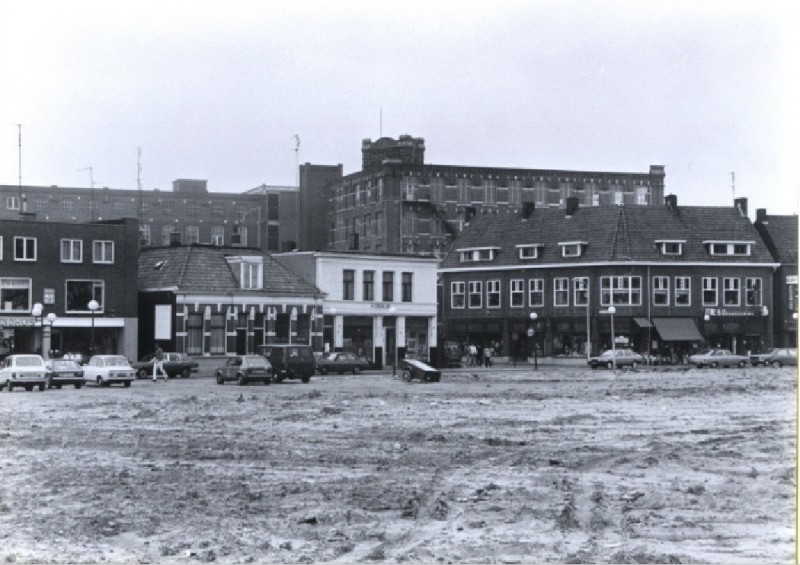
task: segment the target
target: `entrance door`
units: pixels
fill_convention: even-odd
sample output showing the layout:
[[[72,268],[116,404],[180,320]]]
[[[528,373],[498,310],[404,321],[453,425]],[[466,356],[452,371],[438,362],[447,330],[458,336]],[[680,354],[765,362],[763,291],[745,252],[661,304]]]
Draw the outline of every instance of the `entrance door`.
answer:
[[[395,366],[397,361],[396,356],[397,352],[396,343],[396,327],[389,327],[385,329],[386,358],[386,365]]]

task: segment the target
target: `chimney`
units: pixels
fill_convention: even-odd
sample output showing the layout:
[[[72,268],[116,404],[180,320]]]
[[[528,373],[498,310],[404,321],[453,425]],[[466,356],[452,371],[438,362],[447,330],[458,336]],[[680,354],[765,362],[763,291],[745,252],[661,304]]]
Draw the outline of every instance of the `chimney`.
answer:
[[[745,197],[742,197],[734,199],[734,205],[739,211],[742,216],[748,216],[748,205],[747,207],[748,199]]]
[[[522,219],[528,219],[533,213],[535,209],[535,202],[524,202],[522,210]]]
[[[568,197],[566,200],[566,217],[570,217],[577,212],[579,205],[579,197]]]
[[[764,224],[768,224],[768,219],[767,210],[763,208],[761,208],[756,210],[756,223]]]
[[[668,208],[672,211],[674,212],[677,208],[677,195],[674,194],[670,194],[665,197],[665,203]]]

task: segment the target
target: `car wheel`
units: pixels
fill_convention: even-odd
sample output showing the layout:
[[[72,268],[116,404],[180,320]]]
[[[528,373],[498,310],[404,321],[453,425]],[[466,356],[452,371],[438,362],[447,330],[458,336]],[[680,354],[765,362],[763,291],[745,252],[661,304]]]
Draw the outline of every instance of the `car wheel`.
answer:
[[[324,367],[320,367],[319,371],[321,375],[326,375],[329,373],[329,369],[327,367],[323,366]]]
[[[355,366],[352,372],[357,375],[361,373],[361,368],[357,366]]]
[[[81,389],[83,385],[80,383],[75,383],[74,385],[75,389],[79,390]]]
[[[189,378],[191,373],[191,370],[188,368],[184,368],[181,372],[181,377],[184,378]]]
[[[301,382],[305,384],[306,384],[310,382],[310,376],[306,375],[301,377]]]
[[[223,385],[224,384],[224,380],[222,374],[218,372],[217,372],[215,376],[216,383],[219,385]]]
[[[636,369],[638,365],[637,361],[632,361],[631,363],[631,367],[632,369]]]
[[[270,385],[272,381],[272,378],[270,377],[268,377],[264,379],[264,384],[266,385]]]
[[[240,374],[238,375],[237,376],[237,383],[239,386],[243,386],[247,384],[247,380],[245,376],[241,374]]]
[[[782,363],[780,361],[776,360],[774,360],[771,364],[773,368],[774,368],[778,369],[782,367]]]
[[[33,385],[25,385],[25,390],[30,392],[31,391],[33,390]]]
[[[127,380],[123,382],[124,387],[130,387],[131,385],[131,381]]]
[[[60,384],[56,385],[55,385],[58,390],[62,389],[62,385]]]
[[[144,379],[148,378],[149,374],[145,369],[140,369],[137,374],[137,378],[142,379]]]
[[[101,377],[97,377],[96,382],[98,387],[103,387],[104,385],[104,384]]]
[[[410,382],[412,378],[412,375],[410,370],[404,370],[402,374],[402,379],[407,382]]]
[[[13,387],[11,383],[9,381],[6,386],[7,386],[7,392],[12,392]]]
[[[614,365],[615,364],[611,361],[609,361],[608,363],[607,361],[606,367],[609,369],[613,369]]]
[[[282,383],[283,379],[283,377],[279,375],[278,375],[274,377],[276,383],[278,384]]]
[[[40,384],[39,387],[38,386],[40,392],[46,391],[45,390],[46,384]],[[60,386],[57,388],[61,388]]]
[[[712,362],[710,365],[711,368],[717,368],[719,366],[718,362],[714,361],[716,362]]]
[[[737,366],[740,368],[744,368],[745,367],[745,363],[744,361],[740,361]]]

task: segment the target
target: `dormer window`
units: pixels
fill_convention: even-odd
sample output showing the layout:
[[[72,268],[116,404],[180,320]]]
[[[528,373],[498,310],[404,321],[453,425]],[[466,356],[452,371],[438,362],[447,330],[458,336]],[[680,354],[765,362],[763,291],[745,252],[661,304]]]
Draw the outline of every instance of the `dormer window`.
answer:
[[[584,241],[571,241],[569,242],[559,242],[558,245],[561,246],[562,252],[562,257],[581,257],[584,247],[589,243]]]
[[[263,288],[263,257],[259,256],[233,256],[226,258],[234,274],[238,279],[241,289],[250,290],[259,290]]]
[[[530,260],[534,259],[538,259],[539,255],[539,249],[545,246],[542,244],[520,244],[522,245],[515,245],[518,250],[518,255],[520,259]]]
[[[481,247],[479,248],[468,248],[458,249],[460,256],[460,262],[486,262],[493,261],[495,258],[499,249],[498,247]]]
[[[678,256],[682,255],[682,251],[683,245],[687,241],[683,240],[656,240],[655,243],[659,250],[662,255]]]
[[[755,242],[753,241],[729,241],[707,240],[702,242],[707,249],[710,255],[718,256],[750,256],[752,247]]]

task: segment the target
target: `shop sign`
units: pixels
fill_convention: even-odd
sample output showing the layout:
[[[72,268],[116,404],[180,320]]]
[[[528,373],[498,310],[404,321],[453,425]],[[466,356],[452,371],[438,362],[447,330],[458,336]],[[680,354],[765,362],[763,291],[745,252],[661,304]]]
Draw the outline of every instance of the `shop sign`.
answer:
[[[0,317],[0,327],[32,327],[35,325],[33,317]]]
[[[371,303],[371,307],[374,309],[389,309],[391,308],[391,304],[389,303]]]
[[[754,308],[710,308],[706,309],[706,313],[710,316],[726,317],[730,317],[734,316],[739,317],[746,316],[765,315],[765,310],[760,307],[756,307]]]

